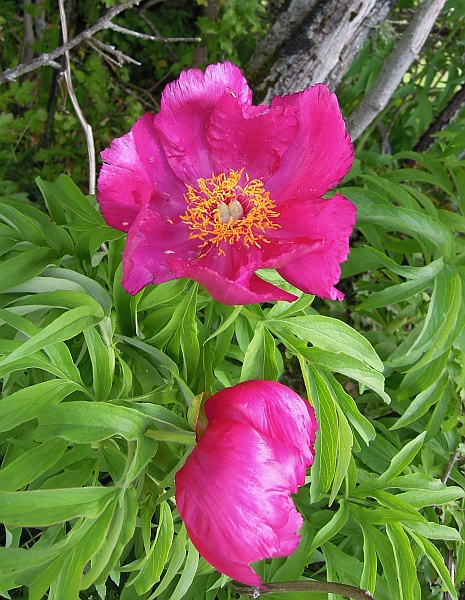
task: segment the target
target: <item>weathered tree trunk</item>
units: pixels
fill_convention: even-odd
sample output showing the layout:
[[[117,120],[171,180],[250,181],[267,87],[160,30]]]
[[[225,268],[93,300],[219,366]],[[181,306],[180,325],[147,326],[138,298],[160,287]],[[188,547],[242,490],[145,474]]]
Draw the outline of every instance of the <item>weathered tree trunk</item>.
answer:
[[[385,19],[390,9],[398,0],[292,0],[287,10],[281,13],[267,35],[259,43],[248,70],[258,99],[268,101],[274,96],[301,90],[317,82],[325,82],[333,91],[348,69],[374,27]]]

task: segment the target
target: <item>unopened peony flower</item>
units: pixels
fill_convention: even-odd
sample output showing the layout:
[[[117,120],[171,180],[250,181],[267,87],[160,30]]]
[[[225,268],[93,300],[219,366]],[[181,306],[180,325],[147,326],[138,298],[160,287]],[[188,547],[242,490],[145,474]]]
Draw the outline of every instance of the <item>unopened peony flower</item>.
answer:
[[[349,236],[355,221],[355,206],[340,194],[326,200],[321,197],[343,179],[353,163],[353,147],[346,131],[336,98],[323,83],[301,92],[274,98],[270,105],[253,106],[251,91],[239,68],[227,62],[208,66],[205,73],[191,68],[164,89],[159,114],[144,114],[127,134],[114,140],[109,148],[102,152],[103,164],[98,183],[98,199],[105,219],[109,225],[128,233],[123,259],[123,287],[133,295],[149,284],[187,277],[204,285],[213,297],[226,304],[245,304],[274,300],[295,300],[295,296],[259,278],[254,271],[263,268],[275,268],[283,278],[304,292],[332,299],[343,299],[343,294],[334,287],[340,276],[340,263],[347,259]]]
[[[219,571],[247,585],[261,586],[261,579],[249,564],[262,559],[289,555],[297,548],[300,539],[299,530],[303,521],[290,496],[304,483],[306,470],[313,462],[313,448],[317,426],[313,409],[307,402],[286,386],[276,382],[253,380],[222,390],[207,400],[205,407],[208,424],[203,432],[197,431],[199,441],[185,464],[176,475],[176,499],[178,510],[192,541],[201,555]]]

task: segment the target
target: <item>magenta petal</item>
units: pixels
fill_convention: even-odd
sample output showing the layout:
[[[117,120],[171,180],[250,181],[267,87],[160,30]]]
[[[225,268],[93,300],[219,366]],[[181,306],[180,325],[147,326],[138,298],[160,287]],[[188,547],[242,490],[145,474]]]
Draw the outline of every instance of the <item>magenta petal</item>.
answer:
[[[205,73],[197,69],[190,69],[181,73],[178,79],[166,87],[163,93],[160,113],[155,118],[156,127],[160,133],[162,141],[169,163],[179,178],[194,186],[199,177],[209,177],[214,169],[206,136],[207,126],[215,105],[225,92],[234,94],[241,105],[251,104],[251,91],[239,68],[227,62],[208,66]]]
[[[346,260],[349,250],[349,237],[355,222],[356,207],[348,200],[340,194],[336,194],[332,199],[322,200],[318,203],[307,202],[295,203],[289,203],[280,208],[281,212],[280,222],[284,231],[292,231],[295,236],[302,235],[306,232],[310,239],[320,238],[321,244],[307,253],[291,261],[281,268],[277,269],[282,277],[304,292],[333,300],[342,300],[343,294],[334,287],[340,277],[340,263]]]
[[[278,168],[283,154],[287,149],[298,132],[298,122],[291,110],[286,107],[279,107],[273,108],[263,107],[256,116],[244,115],[243,108],[236,97],[229,93],[225,93],[217,103],[211,116],[207,131],[207,136],[215,165],[218,171],[227,172],[231,169],[238,171],[244,169],[251,179],[258,178],[265,182]]]
[[[236,419],[249,424],[266,438],[273,449],[281,465],[288,474],[292,492],[297,491],[297,486],[303,485],[305,477],[305,469],[313,464],[317,425],[313,408],[309,403],[288,387],[273,381],[252,380],[246,381],[217,393],[206,402],[205,409],[209,422],[219,419]]]
[[[140,163],[138,154],[135,145],[132,131],[121,137],[113,140],[110,147],[101,153],[104,163],[99,174],[97,198],[101,208],[103,216],[107,224],[119,230],[127,231],[135,219],[141,207],[150,198],[150,189],[145,171]]]
[[[288,200],[301,197],[305,193],[308,197],[319,198],[340,182],[350,169],[353,161],[354,151],[339,109],[336,96],[323,84],[318,84],[305,91],[280,97],[272,98],[271,107],[286,106],[295,110],[299,120],[299,131],[293,143],[283,157],[280,168],[267,183],[267,188],[278,205]]]
[[[297,299],[297,297],[261,279],[253,273],[248,272],[240,279],[228,279],[222,274],[214,270],[202,266],[201,261],[190,261],[171,259],[170,265],[177,278],[186,277],[198,282],[206,288],[213,298],[227,305],[246,304],[279,300],[292,301]]]
[[[128,293],[135,294],[145,286],[151,283],[161,283],[173,279],[179,278],[170,266],[171,258],[175,256],[182,256],[185,261],[195,259],[197,252],[196,244],[192,244],[188,239],[188,229],[185,224],[179,221],[175,222],[171,218],[160,215],[148,207],[141,211],[129,232],[123,254],[123,273],[122,284]]]
[[[134,125],[129,133],[112,141],[110,148],[100,153],[104,162],[99,176],[98,187],[98,198],[104,218],[109,225],[127,232],[135,219],[141,207],[151,202],[157,202],[157,208],[161,213],[175,215],[186,205],[183,197],[186,187],[175,177],[168,164],[153,125],[154,116],[147,112]]]
[[[227,419],[219,419],[209,424],[202,438],[189,457],[187,463],[176,475],[176,501],[180,515],[192,540],[207,561],[231,577],[239,577],[244,584],[257,585],[257,578],[247,569],[239,569],[237,565],[245,566],[264,558],[287,555],[297,547],[300,538],[298,531],[303,521],[289,497],[287,479],[275,457],[273,450],[262,436],[247,424]]]

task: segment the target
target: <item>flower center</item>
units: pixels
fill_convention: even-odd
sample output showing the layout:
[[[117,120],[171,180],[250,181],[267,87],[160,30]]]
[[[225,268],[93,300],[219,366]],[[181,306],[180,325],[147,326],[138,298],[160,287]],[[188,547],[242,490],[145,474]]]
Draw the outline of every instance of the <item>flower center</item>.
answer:
[[[203,248],[210,244],[215,245],[218,249],[218,254],[225,254],[224,250],[218,246],[225,240],[231,245],[241,240],[246,248],[253,244],[260,248],[260,242],[269,243],[264,234],[266,230],[280,228],[279,224],[275,223],[272,219],[279,216],[274,202],[264,188],[263,182],[258,179],[250,180],[247,174],[244,186],[239,185],[243,172],[230,170],[229,174],[221,173],[207,179],[199,178],[197,189],[191,186],[187,186],[187,192],[184,196],[188,205],[186,212],[179,218],[186,223],[191,231],[188,239],[198,239],[202,242],[198,248]],[[206,255],[202,254],[199,258]]]

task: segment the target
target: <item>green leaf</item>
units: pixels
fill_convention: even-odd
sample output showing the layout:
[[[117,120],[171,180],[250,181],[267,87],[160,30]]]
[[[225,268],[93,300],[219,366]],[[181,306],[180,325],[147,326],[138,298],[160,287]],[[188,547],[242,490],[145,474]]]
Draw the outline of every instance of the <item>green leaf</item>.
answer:
[[[67,396],[80,388],[76,383],[58,379],[53,379],[21,389],[7,397],[3,398],[0,403],[0,432],[8,431],[19,425],[37,417],[43,410],[45,406],[59,403]]]
[[[77,488],[42,490],[7,492],[0,491],[0,521],[9,527],[13,526],[26,527],[43,527],[62,522],[78,517],[96,517],[102,513],[106,507],[119,494],[119,488],[85,487],[87,488]]]
[[[445,374],[422,392],[416,396],[399,419],[395,423],[391,428],[394,430],[408,425],[416,420],[426,413],[431,406],[440,400],[449,381],[449,376]]]
[[[88,351],[91,359],[93,380],[93,384],[96,400],[106,400],[112,387],[115,364],[114,348],[100,336],[94,327],[84,330],[84,335]],[[110,319],[106,316],[105,319]]]
[[[351,458],[353,443],[353,437],[352,432],[345,416],[340,407],[335,402],[335,406],[338,414],[338,421],[339,425],[338,430],[338,448],[337,453],[336,468],[329,498],[328,505],[331,506],[346,476]]]
[[[360,583],[360,587],[374,593],[376,585],[377,573],[377,558],[376,547],[373,538],[370,534],[370,530],[362,520],[360,523],[362,529],[363,539],[363,570]]]
[[[48,209],[54,220],[60,224],[66,224],[65,214],[69,214],[70,220],[77,218],[96,224],[103,226],[105,225],[102,217],[99,213],[91,204],[88,197],[84,196],[74,182],[67,176],[62,174],[53,182],[44,181],[39,177],[36,178],[36,182],[44,197]]]
[[[338,533],[346,523],[349,517],[350,512],[347,503],[342,500],[340,502],[339,508],[332,518],[316,533],[313,539],[309,556],[311,556],[316,549],[324,544]]]
[[[168,559],[168,554],[173,541],[174,529],[172,513],[167,502],[160,503],[160,517],[154,541],[151,545],[140,571],[134,579],[135,588],[138,594],[143,594],[150,591],[153,585],[157,583],[160,579],[161,574]]]
[[[452,599],[457,600],[457,592],[451,578],[448,570],[445,564],[443,556],[441,554],[434,544],[425,537],[416,534],[411,530],[405,526],[406,530],[413,539],[418,543],[432,565],[440,576],[444,583],[447,590],[452,598]]]
[[[441,490],[437,490],[420,491],[420,490],[405,492],[398,495],[399,498],[410,504],[417,509],[430,506],[445,504],[465,497],[465,490],[457,486],[448,486]]]
[[[190,539],[188,539],[187,546],[187,557],[179,580],[171,596],[170,600],[181,600],[189,588],[195,576],[199,560],[199,554]]]
[[[39,424],[36,430],[35,440],[42,441],[58,436],[75,443],[95,443],[116,435],[120,436],[128,440],[135,440],[144,435],[151,424],[151,419],[134,409],[103,403],[94,403],[82,401],[76,401],[45,408],[38,417]]]
[[[391,542],[394,552],[397,573],[401,591],[401,598],[404,600],[413,600],[414,596],[414,588],[417,577],[417,573],[414,555],[407,536],[400,525],[396,523],[386,525],[386,532]]]
[[[296,338],[291,337],[283,332],[277,334],[288,349],[292,351],[297,355],[300,355],[313,365],[343,374],[361,383],[374,390],[377,394],[381,396],[385,402],[390,403],[391,399],[384,390],[384,379],[383,375],[363,362],[357,359],[345,354],[329,352],[315,347],[308,348],[306,344]]]
[[[0,292],[4,292],[32,279],[44,271],[51,263],[55,262],[57,255],[55,251],[48,248],[36,248],[32,250],[27,250],[11,258],[0,264]]]
[[[334,353],[340,353],[351,356],[366,363],[378,371],[383,371],[383,364],[375,351],[366,338],[344,322],[330,317],[314,315],[299,317],[292,317],[284,319],[275,319],[270,322],[279,331],[289,332],[295,335],[301,340],[324,350]]]
[[[402,526],[407,526],[409,530],[417,534],[430,539],[445,540],[454,541],[462,544],[462,539],[459,532],[455,529],[451,527],[430,522],[404,522]]]
[[[73,309],[61,315],[56,319],[6,357],[0,363],[0,367],[16,360],[24,358],[45,347],[74,337],[89,327],[99,322],[103,317],[103,312],[96,314],[94,307],[86,306]]]
[[[99,303],[105,315],[109,315],[113,307],[113,303],[110,294],[96,281],[76,271],[62,268],[52,268],[54,267],[46,269],[43,273],[44,276],[64,280],[68,283],[73,283],[79,286],[79,291],[83,291]]]
[[[181,567],[186,556],[186,548],[185,550],[187,536],[185,528],[183,525],[174,540],[173,547],[168,567],[160,583],[155,590],[154,594],[152,594],[148,600],[153,600],[161,595],[161,593],[167,589]]]
[[[403,448],[393,457],[387,470],[380,476],[380,480],[386,481],[386,482],[399,475],[403,470],[409,466],[423,444],[426,432],[423,432],[415,438],[403,446]]]
[[[396,303],[401,302],[418,294],[430,286],[433,282],[433,278],[427,278],[423,279],[414,279],[395,285],[390,286],[380,291],[372,293],[367,299],[363,301],[357,306],[356,310],[367,310],[389,306]]]
[[[338,414],[332,397],[323,378],[316,368],[304,365],[302,370],[307,372],[310,386],[309,393],[314,403],[319,428],[317,434],[315,449],[315,460],[312,470],[312,477],[310,489],[311,502],[318,502],[330,488],[335,473],[338,442]]]
[[[0,469],[0,490],[7,491],[15,491],[37,479],[58,461],[64,453],[68,445],[67,442],[61,439],[53,439],[27,451],[4,467]]]
[[[241,373],[240,381],[245,381],[255,379],[259,379],[276,381],[279,375],[279,371],[276,359],[276,348],[274,338],[260,321],[255,328],[254,335],[245,353]]]
[[[455,241],[451,231],[438,220],[414,210],[392,206],[384,205],[370,205],[364,204],[357,207],[357,223],[359,227],[369,224],[374,224],[383,227],[388,230],[399,231],[411,236],[416,239],[423,238],[432,242],[446,259],[451,258],[455,252]]]

